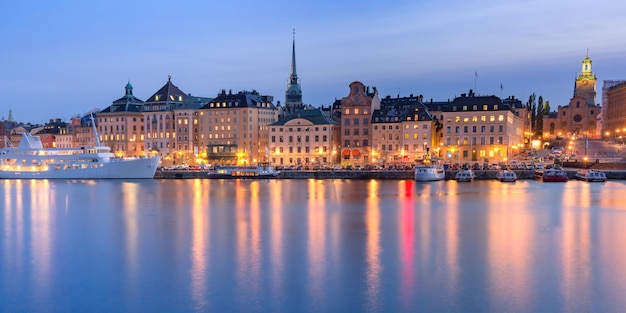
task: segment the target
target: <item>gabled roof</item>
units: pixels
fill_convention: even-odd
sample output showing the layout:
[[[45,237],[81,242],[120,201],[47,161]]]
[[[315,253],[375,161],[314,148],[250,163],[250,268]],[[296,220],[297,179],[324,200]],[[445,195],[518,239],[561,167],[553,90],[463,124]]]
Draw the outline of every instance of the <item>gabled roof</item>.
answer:
[[[171,76],[168,76],[168,80],[166,84],[156,92],[152,96],[146,100],[146,103],[163,102],[177,102],[181,103],[187,100],[188,96],[171,82]]]
[[[307,109],[298,111],[287,116],[281,118],[276,122],[269,125],[270,126],[283,126],[288,122],[292,120],[300,118],[310,121],[314,125],[327,125],[332,124],[337,125],[340,123],[327,116],[320,107],[315,109]]]

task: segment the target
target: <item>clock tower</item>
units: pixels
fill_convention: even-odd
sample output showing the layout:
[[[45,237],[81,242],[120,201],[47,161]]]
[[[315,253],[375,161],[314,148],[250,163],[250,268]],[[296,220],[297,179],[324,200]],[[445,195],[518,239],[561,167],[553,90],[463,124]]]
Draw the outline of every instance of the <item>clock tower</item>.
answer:
[[[582,62],[582,70],[580,74],[576,79],[575,84],[574,97],[578,96],[583,97],[586,101],[587,105],[596,105],[596,85],[597,79],[595,75],[592,71],[592,60],[590,59],[587,50],[587,54],[585,58]]]

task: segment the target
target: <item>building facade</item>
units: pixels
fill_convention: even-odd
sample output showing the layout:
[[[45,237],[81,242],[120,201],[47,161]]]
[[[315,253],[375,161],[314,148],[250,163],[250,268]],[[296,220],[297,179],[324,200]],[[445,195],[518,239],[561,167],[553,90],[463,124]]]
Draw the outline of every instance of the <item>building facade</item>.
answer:
[[[372,119],[372,149],[372,163],[380,165],[392,164],[399,165],[406,165],[430,159],[434,152],[439,146],[439,137],[438,133],[441,129],[441,125],[422,102],[422,97],[410,95],[409,97],[395,98],[388,96],[381,100],[381,108],[374,111]]]
[[[321,109],[314,109],[312,110],[302,110],[282,118],[268,126],[269,130],[269,142],[270,160],[274,165],[283,166],[328,167],[337,164],[341,128],[339,123],[323,113]]]
[[[380,102],[376,88],[370,95],[369,90],[360,82],[356,81],[349,84],[350,90],[349,95],[341,99],[340,113],[341,115],[341,161],[342,165],[362,165],[370,164],[372,149],[371,120],[373,111],[380,108]]]
[[[176,159],[182,161],[182,164],[189,165],[193,165],[205,163],[206,157],[206,149],[200,145],[200,137],[201,135],[199,125],[198,110],[212,100],[208,98],[196,97],[189,95],[182,105],[174,109],[174,121],[176,138],[174,143],[177,148]]]
[[[273,97],[260,95],[257,91],[241,91],[237,93],[227,92],[223,89],[218,96],[198,110],[199,147],[205,150],[207,164],[232,164],[245,165],[269,161],[268,133],[268,126],[278,120],[278,110],[272,102]]]
[[[509,99],[505,102],[495,96],[476,96],[471,89],[468,94],[463,94],[452,101],[427,104],[432,115],[441,117],[442,131],[439,149],[435,148],[440,157],[449,163],[465,164],[506,162],[513,156],[522,152],[524,137],[525,118],[515,108],[511,103],[522,101]]]
[[[603,108],[607,111],[606,119],[603,123],[606,137],[622,137],[626,136],[626,80],[612,86],[606,91],[606,103]]]

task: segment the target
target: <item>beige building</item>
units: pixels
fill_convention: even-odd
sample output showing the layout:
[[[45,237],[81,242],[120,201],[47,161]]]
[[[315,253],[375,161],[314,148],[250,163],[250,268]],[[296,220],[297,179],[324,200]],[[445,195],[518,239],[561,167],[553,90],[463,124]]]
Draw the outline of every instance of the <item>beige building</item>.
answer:
[[[440,144],[439,154],[447,163],[480,163],[487,162],[491,163],[506,162],[513,156],[522,152],[524,136],[525,118],[521,116],[512,103],[521,101],[509,99],[505,102],[495,96],[477,96],[470,90],[469,94],[463,94],[450,102],[430,103],[431,112],[434,116],[439,116],[443,126],[442,140]]]
[[[132,92],[133,88],[129,82],[125,87],[125,94],[121,99],[116,100],[108,107],[96,114],[96,122],[100,143],[111,148],[111,152],[120,157],[146,156],[147,150],[144,144],[144,118],[142,111],[143,101],[135,97]],[[81,140],[87,140],[89,131],[83,129],[80,136]]]
[[[201,136],[198,110],[204,105],[208,103],[211,99],[207,98],[196,97],[189,95],[183,104],[174,110],[174,119],[176,139],[174,144],[177,148],[177,159],[182,160],[182,163],[190,165],[206,163],[206,149],[200,145],[200,136]]]
[[[341,127],[338,122],[325,115],[320,108],[310,110],[301,110],[287,116],[268,126],[269,130],[269,144],[270,160],[274,165],[281,166],[331,166],[337,164],[338,160],[338,153]]]
[[[269,96],[261,96],[258,92],[241,91],[235,94],[222,90],[218,96],[203,106],[198,111],[198,129],[199,133],[198,144],[201,156],[206,154],[206,162],[210,164],[236,164],[240,165],[253,164],[260,162],[265,162],[269,160],[268,138],[268,125],[277,121],[278,111],[272,103],[273,98]]]
[[[421,101],[422,97],[410,95],[409,97],[395,98],[388,96],[381,100],[381,109],[374,111],[372,119],[373,130],[372,135],[373,140],[372,163],[377,164],[413,164],[422,160],[430,158],[439,146],[439,136],[437,131],[440,130],[439,122],[431,115],[428,109]]]

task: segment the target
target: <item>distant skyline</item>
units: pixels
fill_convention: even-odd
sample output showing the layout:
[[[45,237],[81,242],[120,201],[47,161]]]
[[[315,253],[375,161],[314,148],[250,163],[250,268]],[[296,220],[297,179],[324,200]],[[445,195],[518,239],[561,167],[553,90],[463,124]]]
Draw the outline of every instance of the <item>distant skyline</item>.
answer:
[[[510,3],[505,1],[414,1],[402,0],[385,3],[377,1],[278,1],[262,2],[247,0],[216,2],[185,0],[179,2],[153,1],[125,1],[89,2],[68,0],[42,3],[14,2],[0,14],[3,43],[0,50],[1,117],[7,118],[11,109],[16,121],[40,123],[57,118],[67,121],[94,108],[103,109],[124,95],[124,86],[130,81],[138,98],[145,100],[166,83],[168,75],[181,90],[196,96],[215,97],[220,90],[255,90],[282,103],[290,72],[292,29],[296,30],[297,73],[301,83],[304,103],[316,106],[331,104],[349,93],[348,85],[354,81],[378,88],[380,97],[393,96],[424,95],[424,100],[445,101],[473,89],[476,77],[476,95],[514,96],[525,102],[532,92],[550,102],[553,111],[559,105],[566,105],[573,94],[574,81],[588,48],[598,80],[596,102],[601,103],[602,80],[626,80],[626,65],[623,20],[626,3],[615,1],[531,1]]]

